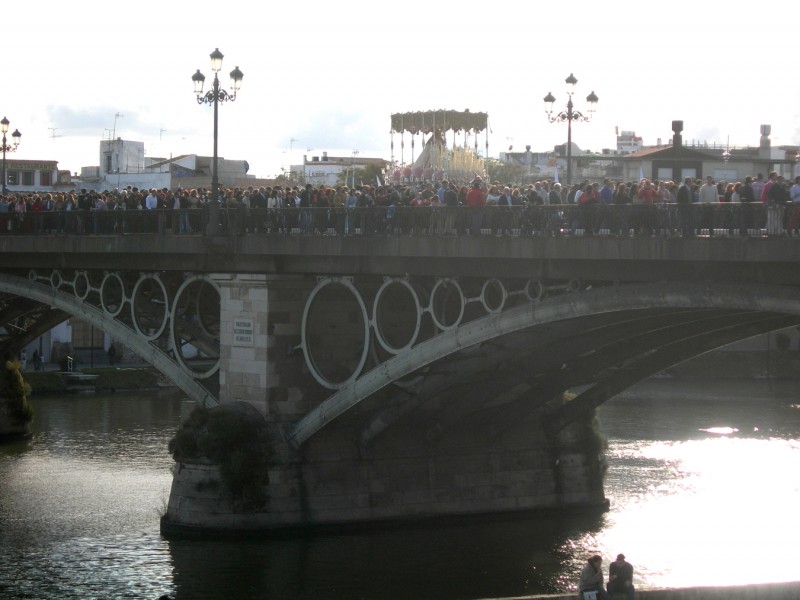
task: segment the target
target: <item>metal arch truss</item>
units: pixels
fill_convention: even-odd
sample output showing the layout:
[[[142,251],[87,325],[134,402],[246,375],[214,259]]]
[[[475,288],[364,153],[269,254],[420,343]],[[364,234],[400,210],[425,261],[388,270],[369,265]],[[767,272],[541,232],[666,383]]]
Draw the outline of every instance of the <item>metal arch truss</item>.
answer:
[[[458,277],[440,277],[433,280],[411,279],[407,277],[384,277],[383,282],[371,298],[365,296],[370,292],[364,291],[351,276],[318,277],[317,284],[307,298],[301,322],[301,341],[298,348],[302,349],[306,364],[312,377],[322,386],[335,391],[352,385],[363,371],[370,355],[375,359],[376,344],[385,353],[392,356],[408,352],[423,339],[423,321],[427,317],[432,325],[431,335],[456,329],[467,321],[467,307],[477,306],[476,314],[498,314],[509,307],[512,299],[521,298],[523,302],[539,302],[547,293],[574,292],[580,290],[581,282],[575,279],[548,286],[540,280],[504,281],[492,278],[465,285]],[[316,358],[314,343],[317,331],[310,324],[311,315],[320,299],[331,288],[337,288],[355,303],[360,321],[359,332],[361,349],[358,356],[346,377],[334,378],[326,374]],[[414,324],[401,334],[406,338],[399,342],[392,340],[385,330],[383,323],[387,311],[382,305],[391,294],[398,295],[398,291],[406,297]]]
[[[300,447],[323,427],[377,391],[447,356],[490,340],[538,325],[585,316],[622,311],[652,308],[729,309],[800,316],[800,288],[795,287],[732,283],[685,283],[667,282],[620,285],[583,289],[580,281],[572,280],[556,287],[562,291],[576,292],[563,297],[544,298],[550,287],[537,280],[529,280],[521,291],[509,292],[500,281],[487,280],[482,288],[480,301],[484,302],[485,314],[468,322],[443,323],[438,333],[423,341],[396,349],[391,357],[362,374],[357,373],[336,387],[335,392],[296,423],[289,432],[288,438],[293,446]],[[520,295],[527,300],[505,309],[506,293]],[[417,305],[421,313],[433,310],[434,298],[432,293],[429,302]],[[494,289],[494,303],[487,302],[487,289]],[[460,303],[479,300],[475,298],[465,298],[462,293]],[[379,329],[373,316],[370,324],[374,331]],[[318,286],[333,283],[327,280],[320,280]],[[445,279],[440,279],[435,287],[444,285]]]
[[[301,322],[301,339],[298,348],[302,350],[309,373],[322,386],[336,392],[297,424],[290,435],[294,443],[301,444],[330,419],[329,411],[345,398],[347,407],[336,413],[334,417],[381,387],[397,380],[425,366],[434,360],[424,361],[422,352],[431,345],[447,344],[446,340],[456,339],[476,327],[481,327],[484,319],[507,313],[520,305],[525,306],[538,303],[548,295],[579,292],[583,284],[577,279],[546,283],[538,279],[505,281],[497,278],[470,280],[448,277],[429,278],[385,277],[377,289],[374,281],[362,286],[351,276],[327,276],[318,278],[317,283],[307,298]],[[311,321],[318,304],[332,288],[338,288],[337,309],[343,297],[352,302],[360,324],[353,327],[360,346],[344,376],[332,377],[316,357],[337,354],[329,349],[321,351],[316,347],[319,330]],[[386,313],[391,311],[391,297],[397,302],[399,296],[404,296],[407,325],[402,331],[386,332]],[[376,378],[382,382],[378,388],[364,387],[364,383]],[[369,358],[376,367],[364,374]],[[318,313],[337,314],[335,310],[320,309]],[[393,370],[402,363],[402,374]],[[462,349],[457,345],[445,354]]]
[[[219,290],[215,282],[207,276],[181,273],[137,273],[125,271],[76,271],[55,270],[44,272],[30,270],[26,277],[0,273],[0,292],[25,298],[79,318],[109,334],[169,378],[192,399],[206,406],[218,405],[218,399],[201,382],[218,371],[220,362],[219,339]]]

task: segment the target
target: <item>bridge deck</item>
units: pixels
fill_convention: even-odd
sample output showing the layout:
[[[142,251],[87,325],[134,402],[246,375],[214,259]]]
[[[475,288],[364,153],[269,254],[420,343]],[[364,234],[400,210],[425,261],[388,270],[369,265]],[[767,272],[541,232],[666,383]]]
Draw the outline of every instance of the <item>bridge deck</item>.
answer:
[[[347,274],[352,275],[433,275],[554,279],[579,278],[588,281],[726,280],[778,284],[796,284],[800,239],[785,237],[728,237],[698,238],[583,236],[548,237],[542,236],[393,236],[379,235],[329,236],[275,236],[256,233],[238,236],[171,235],[167,233],[82,236],[60,235],[0,236],[0,248],[7,269],[123,269],[149,271],[242,272],[293,275]]]

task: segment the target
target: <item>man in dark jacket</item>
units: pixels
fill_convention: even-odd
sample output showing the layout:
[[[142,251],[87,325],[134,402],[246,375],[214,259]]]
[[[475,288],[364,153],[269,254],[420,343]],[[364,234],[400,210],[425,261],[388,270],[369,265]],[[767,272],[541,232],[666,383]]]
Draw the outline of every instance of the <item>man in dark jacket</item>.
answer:
[[[632,582],[633,574],[633,568],[631,564],[626,562],[624,554],[618,554],[616,560],[609,565],[609,581],[607,585],[608,592],[613,596],[615,594],[626,594],[626,600],[634,600],[634,596],[635,590]]]

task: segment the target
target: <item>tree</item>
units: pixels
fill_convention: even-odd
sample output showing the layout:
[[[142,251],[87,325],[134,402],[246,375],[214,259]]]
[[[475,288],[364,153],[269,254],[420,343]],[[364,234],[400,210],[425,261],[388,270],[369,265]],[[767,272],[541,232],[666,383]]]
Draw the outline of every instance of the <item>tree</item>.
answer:
[[[524,167],[518,164],[504,163],[495,159],[491,159],[486,162],[487,173],[489,177],[490,181],[499,181],[503,183],[518,183],[522,182],[524,174]]]
[[[363,168],[350,168],[346,169],[339,174],[337,178],[337,184],[342,184],[357,187],[363,185],[368,185],[373,186],[377,185],[378,179],[384,184],[384,172],[383,167],[378,164],[366,164]]]

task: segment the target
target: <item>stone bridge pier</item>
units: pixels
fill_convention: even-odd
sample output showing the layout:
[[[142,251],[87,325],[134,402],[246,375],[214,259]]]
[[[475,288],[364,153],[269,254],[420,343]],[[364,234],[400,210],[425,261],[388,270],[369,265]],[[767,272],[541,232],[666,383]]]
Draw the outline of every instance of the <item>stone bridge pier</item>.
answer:
[[[541,394],[519,375],[525,368],[514,356],[526,343],[524,334],[506,348],[501,337],[488,344],[460,346],[451,339],[478,331],[484,321],[509,309],[524,310],[544,294],[542,282],[450,279],[446,278],[317,277],[215,273],[212,277],[220,293],[220,407],[245,403],[258,421],[266,456],[262,503],[245,505],[228,494],[218,466],[207,461],[178,461],[162,530],[165,534],[248,533],[285,528],[561,508],[604,507],[602,443],[588,416],[556,431],[546,427],[546,416],[565,401],[563,392]],[[560,294],[577,290],[575,282],[550,287]],[[439,348],[447,337],[452,348]]]

